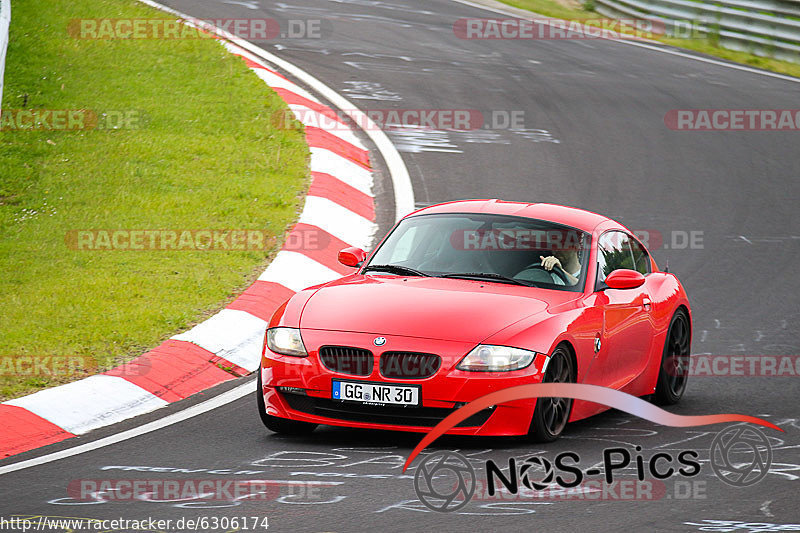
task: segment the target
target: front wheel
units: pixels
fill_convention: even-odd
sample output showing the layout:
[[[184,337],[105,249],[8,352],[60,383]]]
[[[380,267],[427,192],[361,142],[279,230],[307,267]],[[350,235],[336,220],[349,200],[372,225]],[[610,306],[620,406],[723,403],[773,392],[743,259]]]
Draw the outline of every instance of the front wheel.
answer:
[[[664,347],[655,395],[655,401],[660,404],[669,405],[677,403],[685,392],[688,378],[689,368],[690,346],[691,332],[688,315],[683,309],[679,309],[674,315],[670,323]]]
[[[256,400],[259,413],[262,423],[271,431],[278,434],[295,435],[305,435],[313,432],[317,425],[312,423],[291,420],[274,416],[267,414],[263,394],[262,387],[261,368],[259,368],[257,380]]]
[[[553,442],[562,434],[569,418],[573,402],[572,398],[538,398],[529,432],[529,436],[536,442]],[[574,382],[574,371],[572,359],[566,347],[560,344],[551,355],[543,380],[546,383],[569,383]]]

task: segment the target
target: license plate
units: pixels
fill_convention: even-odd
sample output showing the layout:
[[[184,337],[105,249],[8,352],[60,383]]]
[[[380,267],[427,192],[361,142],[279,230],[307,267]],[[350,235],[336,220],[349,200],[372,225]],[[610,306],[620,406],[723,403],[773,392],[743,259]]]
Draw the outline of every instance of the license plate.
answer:
[[[420,406],[420,385],[398,385],[369,382],[332,380],[332,399],[341,400],[370,404],[385,405],[389,404],[394,405]]]

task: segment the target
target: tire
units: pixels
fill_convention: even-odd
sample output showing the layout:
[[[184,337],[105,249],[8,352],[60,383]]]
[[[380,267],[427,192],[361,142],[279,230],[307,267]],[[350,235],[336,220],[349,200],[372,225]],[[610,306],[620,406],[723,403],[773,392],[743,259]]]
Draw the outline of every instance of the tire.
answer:
[[[562,434],[569,418],[573,402],[572,398],[538,398],[529,431],[529,438],[535,442],[553,442]],[[575,370],[571,355],[565,346],[559,345],[554,351],[550,358],[543,381],[547,383],[565,382],[572,383],[575,378]]]
[[[685,392],[688,379],[691,336],[691,325],[687,314],[683,309],[679,309],[672,317],[665,342],[654,399],[657,404],[670,405],[677,403]]]
[[[266,413],[266,408],[262,392],[261,368],[259,366],[256,396],[256,401],[258,408],[260,418],[266,428],[275,433],[289,435],[307,435],[314,431],[317,426],[317,424],[291,420],[270,415]]]

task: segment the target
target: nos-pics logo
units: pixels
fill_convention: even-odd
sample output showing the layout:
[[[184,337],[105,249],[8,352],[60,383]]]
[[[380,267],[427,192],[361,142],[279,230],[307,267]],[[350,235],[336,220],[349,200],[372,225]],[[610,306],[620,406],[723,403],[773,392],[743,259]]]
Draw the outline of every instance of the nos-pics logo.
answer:
[[[640,457],[633,458],[625,447],[603,450],[603,470],[592,468],[584,471],[579,468],[580,459],[575,452],[563,452],[556,457],[555,463],[538,456],[518,462],[513,458],[509,460],[509,475],[503,475],[502,470],[490,459],[484,465],[490,495],[495,493],[495,482],[498,481],[514,494],[520,483],[529,489],[544,490],[553,483],[563,488],[574,487],[590,476],[603,475],[608,483],[613,482],[613,472],[636,463],[638,479],[643,480],[649,469],[649,475],[657,479],[665,479],[674,475],[693,476],[700,472],[701,466],[697,459],[698,453],[691,450],[680,452],[676,459],[662,452],[652,455],[646,468]],[[759,430],[751,426],[735,425],[719,432],[714,439],[709,450],[709,462],[712,470],[721,481],[732,486],[743,487],[754,485],[766,476],[772,463],[773,453],[767,437]],[[451,512],[461,508],[471,501],[478,485],[474,467],[464,456],[452,451],[438,451],[425,457],[418,467],[414,479],[414,487],[419,500],[430,509],[441,512]],[[531,467],[534,463],[544,470],[535,480]],[[675,461],[674,468],[668,464]]]

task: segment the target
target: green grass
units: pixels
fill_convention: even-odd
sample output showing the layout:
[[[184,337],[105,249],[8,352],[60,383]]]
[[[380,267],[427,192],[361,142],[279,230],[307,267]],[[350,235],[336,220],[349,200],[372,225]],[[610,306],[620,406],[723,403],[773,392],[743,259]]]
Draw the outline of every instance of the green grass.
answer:
[[[138,129],[59,131],[0,131],[0,333],[0,369],[12,356],[91,356],[92,364],[70,376],[0,375],[0,398],[7,399],[96,372],[95,363],[103,369],[136,356],[219,309],[254,279],[276,250],[228,251],[80,251],[68,248],[64,235],[77,229],[262,229],[279,236],[296,217],[307,182],[307,149],[300,130],[274,129],[270,116],[285,109],[285,103],[241,62],[212,40],[78,40],[67,35],[68,22],[76,18],[165,18],[164,14],[130,0],[16,0],[13,6],[2,109],[91,109],[99,112],[136,110],[144,119]]]
[[[707,38],[687,39],[677,39],[664,36],[653,36],[652,39],[669,45],[687,49],[739,63],[797,77],[800,77],[800,64],[769,58],[761,57],[750,53],[728,50],[720,47],[713,36]],[[550,17],[571,20],[582,21],[588,19],[596,19],[603,16],[590,9],[585,8],[592,5],[592,0],[583,1],[584,8],[578,9],[573,9],[559,3],[555,0],[499,0],[507,5],[531,11],[538,14]]]

